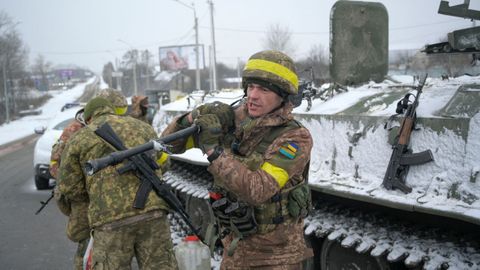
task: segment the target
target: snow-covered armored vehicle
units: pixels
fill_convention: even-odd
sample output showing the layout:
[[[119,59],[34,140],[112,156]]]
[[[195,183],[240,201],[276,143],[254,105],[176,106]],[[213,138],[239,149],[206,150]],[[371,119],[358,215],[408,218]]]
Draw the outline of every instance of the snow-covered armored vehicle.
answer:
[[[414,93],[419,81],[413,76],[387,76],[356,86],[344,86],[347,90],[325,99],[312,99],[311,109],[305,100],[294,111],[297,119],[310,130],[314,140],[310,166],[309,179],[315,208],[306,221],[305,234],[315,253],[314,259],[307,267],[313,269],[480,269],[480,76],[462,76],[445,80],[433,77],[427,78],[417,109],[417,121],[409,143],[413,153],[430,150],[435,160],[418,166],[411,166],[406,177],[405,184],[413,190],[407,193],[397,190],[388,190],[382,185],[392,151],[392,145],[402,120],[402,115],[394,116],[398,102],[408,93]],[[172,170],[165,174],[165,180],[176,189],[194,223],[206,228],[208,223],[212,221],[212,212],[207,201],[211,177],[206,170],[208,163],[199,150],[191,149],[187,153],[174,156]],[[162,106],[153,122],[159,132],[179,114],[193,109],[195,103],[219,101],[231,103],[243,97],[243,90],[233,90],[206,94],[194,93],[188,98]],[[358,78],[348,77],[349,83]]]

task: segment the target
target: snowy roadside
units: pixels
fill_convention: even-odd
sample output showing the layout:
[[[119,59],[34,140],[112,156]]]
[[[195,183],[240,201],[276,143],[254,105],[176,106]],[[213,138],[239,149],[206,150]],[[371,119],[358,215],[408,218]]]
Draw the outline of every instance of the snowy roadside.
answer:
[[[68,90],[49,90],[48,92],[52,97],[42,106],[38,108],[42,113],[38,115],[26,116],[6,124],[0,125],[0,146],[34,134],[35,127],[46,126],[53,117],[60,112],[62,106],[69,102],[73,102],[83,94],[86,85],[93,83],[96,79],[96,77],[92,77],[87,82],[79,84]]]

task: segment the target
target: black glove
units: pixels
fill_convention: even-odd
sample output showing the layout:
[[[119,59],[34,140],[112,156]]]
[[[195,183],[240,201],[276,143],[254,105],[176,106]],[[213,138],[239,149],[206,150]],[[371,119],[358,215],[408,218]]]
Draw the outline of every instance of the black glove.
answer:
[[[201,115],[195,120],[195,124],[200,127],[200,132],[197,136],[197,146],[205,153],[219,145],[219,139],[223,136],[222,129],[219,118],[214,114],[204,114],[206,115]]]
[[[209,114],[213,114],[217,116],[219,120],[222,127],[226,132],[230,128],[234,126],[234,113],[232,108],[230,105],[220,102],[216,101],[212,103],[207,103],[196,108],[192,110],[191,115],[194,120],[203,115]]]

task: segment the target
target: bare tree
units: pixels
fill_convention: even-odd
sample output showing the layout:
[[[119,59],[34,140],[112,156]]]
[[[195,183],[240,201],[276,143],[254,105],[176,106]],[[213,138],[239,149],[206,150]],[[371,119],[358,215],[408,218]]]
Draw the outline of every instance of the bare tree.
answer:
[[[302,77],[302,72],[313,70],[313,75],[314,73],[316,79],[326,80],[329,76],[329,61],[327,52],[324,46],[320,44],[312,46],[309,51],[307,58],[299,60],[297,63],[297,70]],[[310,72],[307,76],[311,76]],[[306,73],[303,77],[307,77]]]
[[[264,40],[263,45],[265,49],[276,50],[281,51],[289,55],[293,55],[296,49],[293,44],[292,38],[292,34],[288,27],[284,27],[277,23],[278,24],[273,24],[269,26],[266,36]]]
[[[112,88],[116,88],[113,85],[113,76],[114,67],[112,63],[110,62],[108,62],[108,63],[104,65],[102,73],[103,80]]]
[[[48,90],[49,84],[47,74],[51,71],[52,63],[45,60],[44,56],[42,55],[38,55],[34,62],[33,67],[32,65],[32,70],[34,74],[40,77],[40,85],[38,86],[40,90],[44,90],[42,91]]]
[[[5,105],[8,105],[8,113],[13,112],[13,115],[16,111],[15,92],[16,88],[15,85],[15,81],[23,81],[21,80],[25,73],[25,68],[28,57],[28,52],[16,28],[17,23],[14,22],[8,14],[3,11],[0,11],[0,65],[2,72],[2,76],[0,76],[1,88],[1,96],[6,97]],[[8,104],[9,99],[12,103]],[[0,121],[4,121],[2,117]],[[1,109],[4,111],[5,107]]]
[[[139,82],[135,80],[140,77],[138,73],[137,65],[139,60],[138,57],[139,53],[137,49],[133,49],[128,51],[123,55],[122,60],[122,66],[123,66],[122,70],[124,75],[121,82],[122,88],[123,93],[127,96],[133,95],[134,93],[135,85]]]
[[[150,87],[150,77],[153,73],[153,68],[152,61],[155,59],[153,54],[147,49],[148,50],[141,51],[141,55],[140,68],[142,75],[145,79],[145,89],[149,89]]]
[[[392,64],[394,64],[399,70],[402,66],[404,70],[404,74],[408,74],[409,72],[414,59],[414,52],[410,50],[400,50],[402,51],[398,51],[394,58],[394,60],[392,60]]]
[[[24,72],[28,59],[28,51],[21,38],[16,28],[17,23],[13,22],[11,18],[4,12],[0,10],[0,59],[6,66],[6,67],[11,76],[12,75]]]

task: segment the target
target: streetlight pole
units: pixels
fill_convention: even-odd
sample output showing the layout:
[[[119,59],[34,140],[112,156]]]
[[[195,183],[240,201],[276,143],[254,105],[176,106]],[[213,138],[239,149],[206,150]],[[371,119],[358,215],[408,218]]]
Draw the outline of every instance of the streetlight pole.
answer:
[[[190,5],[186,4],[183,2],[179,0],[173,0],[184,6],[193,10],[194,14],[194,19],[195,39],[195,48],[196,68],[196,90],[200,90],[201,86],[200,81],[200,75],[199,60],[200,62],[199,53],[199,45],[198,41],[199,37],[198,30],[198,19],[196,15],[196,11],[193,3]]]
[[[133,73],[133,75],[134,91],[134,95],[137,95],[138,91],[137,90],[137,77],[136,73],[137,57],[137,52],[134,48],[133,50],[133,46],[130,44],[121,39],[117,39],[118,41],[123,43],[130,47],[131,52],[134,53]]]
[[[6,113],[6,118],[5,122],[8,124],[10,122],[9,115],[9,111],[8,94],[7,86],[6,73],[6,59],[3,59],[3,72],[4,90],[5,105]]]
[[[217,83],[216,64],[216,56],[215,37],[214,25],[213,8],[213,2],[212,0],[208,0],[208,2],[210,6],[211,26],[211,37],[212,41],[213,63],[212,69],[213,89],[211,90],[216,91],[217,89]]]

